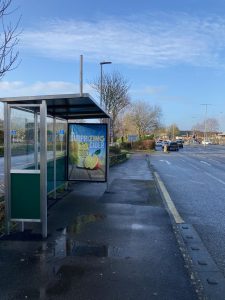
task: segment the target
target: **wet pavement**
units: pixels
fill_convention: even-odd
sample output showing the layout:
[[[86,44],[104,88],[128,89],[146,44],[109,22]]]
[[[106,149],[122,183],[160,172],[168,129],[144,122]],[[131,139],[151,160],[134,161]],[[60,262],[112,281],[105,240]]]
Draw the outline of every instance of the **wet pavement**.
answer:
[[[0,300],[23,299],[74,299],[79,300],[94,299],[120,300],[133,299],[157,299],[174,300],[197,299],[175,237],[169,216],[162,202],[146,159],[145,154],[136,153],[127,161],[110,169],[110,184],[109,191],[105,192],[105,184],[95,183],[74,183],[71,192],[49,209],[48,224],[49,237],[43,241],[38,233],[39,228],[27,228],[23,234],[16,233],[0,240]]]

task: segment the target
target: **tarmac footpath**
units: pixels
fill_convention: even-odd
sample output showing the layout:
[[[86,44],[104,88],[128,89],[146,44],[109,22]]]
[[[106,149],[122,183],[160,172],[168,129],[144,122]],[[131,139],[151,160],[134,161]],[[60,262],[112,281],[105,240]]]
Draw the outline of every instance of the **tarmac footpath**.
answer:
[[[74,183],[71,192],[49,209],[48,224],[49,237],[43,241],[36,232],[36,228],[27,230],[22,234],[15,233],[0,240],[0,300],[41,299],[110,300],[147,300],[151,299],[172,300],[193,300],[198,299],[195,290],[195,286],[191,283],[186,265],[178,246],[169,215],[165,208],[151,171],[144,153],[134,153],[129,160],[119,165],[110,168],[110,184],[107,192],[103,183]]]

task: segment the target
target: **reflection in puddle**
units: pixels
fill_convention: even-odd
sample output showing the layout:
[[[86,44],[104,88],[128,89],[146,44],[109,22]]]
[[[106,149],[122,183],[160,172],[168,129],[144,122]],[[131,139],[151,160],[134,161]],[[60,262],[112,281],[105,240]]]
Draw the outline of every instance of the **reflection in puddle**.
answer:
[[[108,255],[108,248],[106,245],[88,244],[77,242],[75,242],[71,252],[71,255],[76,256],[90,256],[103,257],[107,257]]]
[[[74,235],[81,233],[84,228],[87,224],[102,220],[105,218],[105,215],[98,213],[93,214],[77,216],[74,222],[69,226],[63,229],[61,233],[55,241],[55,245],[52,246],[52,256],[56,257],[61,258],[68,256],[83,256],[90,255],[99,257],[103,256],[107,256],[107,246],[88,243],[82,243],[74,239]]]
[[[70,233],[76,234],[80,233],[85,225],[89,223],[95,222],[101,220],[102,220],[106,217],[102,214],[98,213],[95,214],[83,215],[76,217],[75,221],[71,225],[67,227],[67,232]]]
[[[61,238],[57,240],[56,244],[54,248],[53,253],[54,257],[62,258],[68,256],[89,256],[104,257],[108,256],[108,248],[106,245],[102,245],[90,242],[87,242],[87,243],[74,240],[66,236],[61,236]]]
[[[134,224],[136,223],[132,224],[131,228],[134,230],[138,230],[143,229],[144,226],[140,224]]]

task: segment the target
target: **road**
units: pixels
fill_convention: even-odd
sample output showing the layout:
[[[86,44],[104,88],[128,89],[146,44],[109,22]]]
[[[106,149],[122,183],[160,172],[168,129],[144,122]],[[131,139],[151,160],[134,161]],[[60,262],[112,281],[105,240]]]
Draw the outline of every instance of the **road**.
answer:
[[[177,152],[166,153],[159,151],[151,155],[151,163],[156,171],[158,172],[166,187],[178,211],[185,222],[193,225],[220,270],[225,274],[225,240],[224,236],[225,232],[225,147],[217,145],[209,145],[205,147],[201,145],[187,146]]]

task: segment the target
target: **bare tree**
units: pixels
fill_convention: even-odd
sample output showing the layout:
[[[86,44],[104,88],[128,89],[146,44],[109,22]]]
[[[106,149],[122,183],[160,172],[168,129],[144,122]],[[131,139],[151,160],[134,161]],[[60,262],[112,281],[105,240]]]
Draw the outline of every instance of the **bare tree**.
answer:
[[[126,111],[124,114],[123,112],[117,117],[114,128],[116,135],[116,136],[120,136],[121,138],[126,139],[128,135],[132,135],[137,134],[137,129],[133,121],[129,112],[130,111]]]
[[[97,79],[92,85],[91,83],[92,86],[98,93],[101,97],[101,91],[102,93],[102,101],[107,112],[110,114],[111,118],[111,126],[114,137],[114,129],[115,123],[119,114],[123,109],[129,105],[130,101],[128,93],[129,87],[129,85],[126,79],[118,72],[114,72],[110,74],[104,74],[102,80],[102,92],[101,89],[101,78]]]
[[[136,127],[139,137],[140,138],[151,131],[155,130],[160,124],[161,110],[162,109],[158,106],[151,106],[148,102],[144,101],[137,101],[132,104],[131,113],[131,118]]]
[[[14,11],[10,11],[10,7],[12,3],[12,0],[0,0],[0,19],[1,23],[0,44],[0,79],[9,71],[10,71],[16,68],[15,62],[17,61],[19,55],[19,51],[15,51],[15,49],[19,41],[18,37],[20,33],[19,31],[18,33],[18,26],[20,21],[20,17],[15,24],[10,23],[12,22],[6,23],[6,18]]]
[[[215,132],[219,131],[219,123],[217,119],[215,118],[208,118],[206,121],[206,128],[208,132]]]
[[[175,124],[171,124],[167,129],[167,133],[170,138],[175,139],[176,136],[179,135],[180,131],[177,125],[174,123]]]
[[[195,131],[199,130],[197,131],[202,131],[202,132],[206,130],[206,132],[217,132],[219,129],[219,123],[217,119],[215,118],[207,118],[206,120],[200,123],[195,124],[193,127],[195,130]]]

